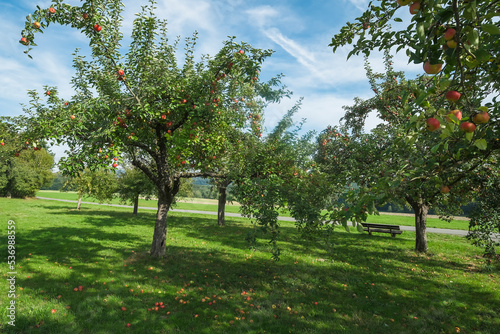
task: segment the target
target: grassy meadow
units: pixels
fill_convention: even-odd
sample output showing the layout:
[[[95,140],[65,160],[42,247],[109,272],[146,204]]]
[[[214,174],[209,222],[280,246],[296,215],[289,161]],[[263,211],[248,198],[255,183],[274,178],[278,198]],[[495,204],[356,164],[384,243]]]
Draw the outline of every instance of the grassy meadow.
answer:
[[[153,259],[148,256],[153,230],[155,211],[140,211],[138,216],[132,215],[129,208],[84,205],[79,212],[72,203],[33,199],[23,200],[0,198],[0,236],[2,259],[0,266],[4,280],[0,287],[0,332],[13,333],[463,333],[497,333],[500,326],[500,274],[498,266],[486,263],[480,252],[463,238],[447,235],[429,234],[429,253],[424,255],[413,253],[415,233],[406,232],[394,238],[386,234],[367,235],[336,229],[332,236],[333,246],[329,249],[321,239],[305,240],[299,237],[292,223],[283,222],[281,228],[281,260],[271,261],[267,241],[261,240],[256,250],[249,249],[244,237],[254,229],[248,219],[227,217],[227,226],[218,228],[215,216],[171,212],[168,219],[167,254],[164,259]],[[8,326],[6,306],[9,302],[7,280],[7,220],[16,221],[16,327]],[[387,216],[389,224],[394,216]]]

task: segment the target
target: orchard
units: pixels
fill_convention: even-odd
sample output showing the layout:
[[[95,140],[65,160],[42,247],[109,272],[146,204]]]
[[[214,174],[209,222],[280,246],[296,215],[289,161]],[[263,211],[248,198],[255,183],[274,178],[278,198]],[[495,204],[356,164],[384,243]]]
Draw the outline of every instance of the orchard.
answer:
[[[480,167],[497,164],[500,141],[498,92],[500,75],[499,28],[496,18],[499,1],[426,1],[396,0],[375,2],[353,23],[348,22],[331,41],[332,50],[351,44],[349,57],[361,54],[368,56],[376,49],[386,52],[386,74],[375,74],[367,65],[367,75],[376,97],[366,101],[356,99],[354,106],[346,107],[343,127],[326,128],[318,139],[315,154],[305,139],[298,139],[296,132],[286,132],[290,125],[287,116],[272,134],[263,138],[263,110],[267,104],[290,94],[280,84],[280,75],[265,83],[259,79],[263,61],[273,53],[229,38],[215,56],[195,56],[197,33],[186,39],[183,65],[176,58],[177,42],[171,43],[166,33],[167,23],[156,16],[154,0],[135,19],[128,52],[122,54],[120,25],[123,3],[118,0],[83,1],[79,7],[57,0],[48,8],[39,8],[28,16],[20,41],[29,57],[35,54],[36,36],[56,23],[80,31],[89,41],[91,57],[75,52],[73,85],[76,93],[72,98],[61,98],[56,87],[44,87],[44,95],[31,90],[29,107],[19,121],[28,131],[27,138],[68,144],[71,154],[59,164],[65,174],[76,175],[86,169],[120,170],[128,161],[155,185],[158,198],[158,208],[151,250],[152,257],[165,255],[168,213],[183,178],[206,177],[215,179],[223,200],[226,187],[233,181],[245,213],[277,236],[277,209],[287,207],[298,220],[301,230],[322,229],[321,220],[340,221],[346,227],[349,219],[357,224],[376,211],[375,206],[391,200],[403,201],[414,209],[417,232],[416,251],[427,252],[426,217],[430,207],[441,211],[446,219],[459,211],[454,209],[472,199],[478,188],[467,182]],[[410,81],[391,67],[390,52],[405,52],[410,62],[422,65],[422,75]],[[371,135],[363,132],[365,117],[374,110],[382,123]],[[389,27],[392,22],[406,23],[405,28],[395,31]],[[405,22],[397,14],[408,9],[412,17]],[[327,215],[319,214],[326,205],[329,210]],[[344,204],[334,203],[342,198]]]

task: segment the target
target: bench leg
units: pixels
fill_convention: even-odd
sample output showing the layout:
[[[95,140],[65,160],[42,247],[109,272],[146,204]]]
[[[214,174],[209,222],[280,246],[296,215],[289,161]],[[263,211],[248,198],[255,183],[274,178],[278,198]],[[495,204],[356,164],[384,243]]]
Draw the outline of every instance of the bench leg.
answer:
[[[391,233],[392,237],[395,237],[397,235],[395,233]]]

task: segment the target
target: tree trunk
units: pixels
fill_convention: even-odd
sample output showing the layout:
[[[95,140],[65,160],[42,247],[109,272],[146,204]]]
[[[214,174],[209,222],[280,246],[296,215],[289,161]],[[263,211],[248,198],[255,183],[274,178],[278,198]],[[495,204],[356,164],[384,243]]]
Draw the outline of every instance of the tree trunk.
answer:
[[[407,198],[408,203],[411,205],[414,211],[415,219],[416,238],[415,249],[416,252],[426,253],[428,249],[427,245],[426,224],[427,215],[429,210],[429,204],[421,200],[417,201],[410,198]]]
[[[139,195],[137,195],[134,200],[134,204],[133,213],[135,215],[137,215],[138,211],[138,205],[139,199]]]
[[[81,209],[82,195],[80,192],[79,195],[77,205],[77,210],[80,210]]]
[[[224,184],[219,186],[218,207],[218,226],[225,226],[225,208],[227,196],[226,185]]]
[[[180,179],[175,179],[167,182],[169,183],[161,188],[159,185],[158,194],[158,208],[155,225],[152,244],[150,255],[153,257],[161,257],[165,256],[166,250],[167,224],[167,216],[173,200],[179,189],[180,183]]]

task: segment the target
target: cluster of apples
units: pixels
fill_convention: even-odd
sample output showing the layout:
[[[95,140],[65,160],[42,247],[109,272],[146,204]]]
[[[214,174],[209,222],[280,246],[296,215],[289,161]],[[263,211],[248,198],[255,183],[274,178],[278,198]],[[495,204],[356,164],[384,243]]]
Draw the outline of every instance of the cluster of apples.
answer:
[[[474,115],[471,122],[467,121],[460,124],[460,129],[467,133],[473,133],[476,129],[476,124],[484,124],[488,122],[490,118],[488,112],[484,111],[480,111]],[[431,117],[426,120],[426,126],[427,130],[431,131],[435,131],[439,129],[441,125],[439,121],[435,118]],[[459,122],[462,118],[462,113],[459,109],[455,109],[450,111],[446,117],[447,122],[452,122],[452,118],[449,116],[453,115]],[[446,99],[451,102],[455,102],[459,100],[461,95],[458,91],[448,91],[446,95]]]
[[[455,38],[456,32],[454,28],[450,27],[445,31],[444,36],[446,43],[443,48],[457,48],[457,42]],[[397,3],[401,6],[405,6],[410,5],[409,8],[410,14],[415,15],[420,11],[421,7],[421,2],[418,0],[417,1],[411,0],[397,0]],[[440,72],[442,68],[442,64],[438,63],[436,64],[432,64],[428,61],[424,63],[424,71],[428,74],[436,74]]]

